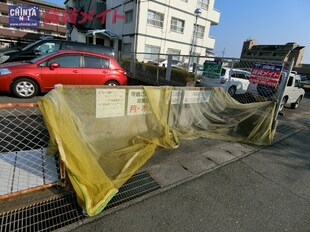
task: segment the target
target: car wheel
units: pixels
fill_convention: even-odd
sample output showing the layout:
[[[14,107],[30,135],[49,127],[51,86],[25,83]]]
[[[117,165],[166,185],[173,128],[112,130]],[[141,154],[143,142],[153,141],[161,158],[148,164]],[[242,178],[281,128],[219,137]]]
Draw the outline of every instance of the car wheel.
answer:
[[[34,81],[28,78],[20,78],[13,82],[12,87],[12,92],[16,97],[21,98],[30,98],[35,96],[38,94],[39,90],[38,84]]]
[[[114,80],[110,81],[109,81],[104,84],[106,85],[113,86],[117,86],[120,84],[116,81],[112,81]]]
[[[228,90],[229,95],[231,96],[235,95],[236,89],[236,87],[234,86],[230,86]]]
[[[302,99],[302,96],[298,96],[300,97],[296,100],[296,102],[291,104],[291,109],[296,109],[299,105]]]
[[[279,111],[280,113],[283,109],[287,101],[287,97],[283,97],[280,104],[279,109]]]

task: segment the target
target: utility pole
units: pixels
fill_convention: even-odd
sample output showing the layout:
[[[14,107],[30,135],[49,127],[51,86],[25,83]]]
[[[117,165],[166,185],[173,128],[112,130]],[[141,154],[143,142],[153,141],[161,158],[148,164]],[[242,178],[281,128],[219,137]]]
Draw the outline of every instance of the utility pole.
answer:
[[[225,53],[225,46],[222,52],[222,57],[224,57]]]

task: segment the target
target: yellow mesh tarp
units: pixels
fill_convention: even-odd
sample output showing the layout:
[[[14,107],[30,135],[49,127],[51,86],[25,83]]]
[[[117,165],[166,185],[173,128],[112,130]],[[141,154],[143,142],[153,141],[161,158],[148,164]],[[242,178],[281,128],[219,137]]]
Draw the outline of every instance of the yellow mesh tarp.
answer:
[[[192,139],[201,137],[259,144],[272,144],[272,123],[275,106],[273,102],[263,102],[243,105],[235,101],[220,88],[209,89],[203,88],[143,87],[89,87],[65,86],[59,85],[38,102],[51,137],[49,147],[49,153],[59,152],[66,166],[68,175],[77,194],[80,205],[84,208],[88,215],[92,216],[102,211],[112,197],[116,194],[118,190],[154,153],[158,146],[169,149],[178,147],[180,139]]]

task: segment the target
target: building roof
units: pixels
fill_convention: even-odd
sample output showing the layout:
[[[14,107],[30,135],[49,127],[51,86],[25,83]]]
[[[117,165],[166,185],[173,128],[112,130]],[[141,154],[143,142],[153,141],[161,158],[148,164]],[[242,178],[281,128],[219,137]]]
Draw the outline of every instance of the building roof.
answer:
[[[299,46],[293,49],[296,50],[301,50],[306,47],[304,46]]]

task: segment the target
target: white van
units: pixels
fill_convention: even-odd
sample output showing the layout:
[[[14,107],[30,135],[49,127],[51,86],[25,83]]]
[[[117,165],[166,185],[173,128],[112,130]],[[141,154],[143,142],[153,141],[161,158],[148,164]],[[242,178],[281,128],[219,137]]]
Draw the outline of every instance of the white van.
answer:
[[[247,90],[249,83],[250,72],[244,70],[238,69],[233,69],[226,67],[222,67],[221,76],[216,78],[207,76],[204,73],[200,81],[200,85],[208,87],[222,87],[228,90],[228,93],[232,96],[235,94],[244,94]],[[230,82],[229,80],[229,76],[231,76]]]
[[[291,72],[285,88],[282,100],[279,109],[280,112],[284,107],[285,106],[290,106],[290,108],[295,109],[298,107],[305,94],[305,92],[303,88],[301,88],[301,76],[294,72]],[[248,86],[247,92],[253,96],[254,97],[258,96],[262,96],[267,98],[271,100],[277,100],[278,94],[280,94],[279,91],[282,87],[273,87],[255,83],[251,82]],[[283,77],[287,77],[287,72],[282,72],[281,77],[281,78],[284,82]]]

